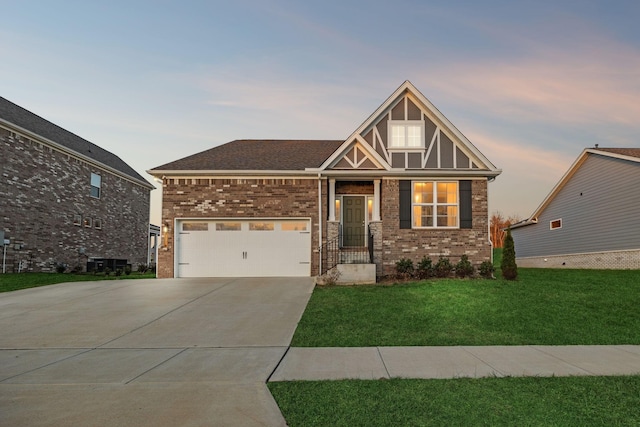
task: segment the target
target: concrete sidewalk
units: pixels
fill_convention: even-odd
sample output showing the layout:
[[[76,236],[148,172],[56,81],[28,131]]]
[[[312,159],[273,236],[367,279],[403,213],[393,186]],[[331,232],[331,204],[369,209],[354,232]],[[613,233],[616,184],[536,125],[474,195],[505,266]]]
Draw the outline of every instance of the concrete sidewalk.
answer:
[[[590,375],[603,376],[640,374],[640,345],[584,346],[497,346],[409,347],[295,348],[290,348],[269,381],[360,379],[414,378],[426,379],[498,377],[513,376],[567,376]]]

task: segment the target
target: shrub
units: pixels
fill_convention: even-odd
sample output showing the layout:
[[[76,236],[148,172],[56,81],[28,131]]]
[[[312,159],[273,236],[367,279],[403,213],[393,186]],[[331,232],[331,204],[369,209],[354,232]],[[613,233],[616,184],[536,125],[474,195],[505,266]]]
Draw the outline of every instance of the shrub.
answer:
[[[79,265],[77,265],[73,267],[72,272],[76,274],[81,273],[82,273],[83,269],[83,267]]]
[[[398,278],[406,279],[412,277],[414,272],[414,265],[412,259],[403,258],[396,262],[396,267],[395,267]]]
[[[471,277],[474,275],[475,269],[469,260],[467,254],[462,255],[460,260],[455,266],[455,272],[458,277]]]
[[[156,272],[156,266],[155,264],[151,264],[151,266],[150,264],[147,271],[150,273],[151,273],[155,274]]]
[[[494,278],[494,274],[495,270],[493,263],[490,261],[483,261],[480,266],[479,268],[479,272],[481,276],[482,277],[488,279]]]
[[[140,262],[137,266],[137,271],[142,274],[146,272],[148,269],[148,268],[147,264],[141,263]]]
[[[507,233],[505,237],[502,255],[501,268],[503,278],[507,280],[517,280],[517,267],[515,259],[516,259],[514,244],[510,229],[507,229]]]
[[[55,269],[57,273],[63,273],[66,271],[67,267],[67,265],[63,263],[59,262],[55,264]]]
[[[444,278],[449,277],[453,269],[453,266],[447,257],[441,257],[440,258],[434,267],[434,272],[437,278]]]
[[[123,273],[123,269],[119,268],[118,267],[115,271],[115,276],[121,276]]]
[[[433,270],[432,260],[424,255],[421,261],[417,264],[416,274],[419,279],[426,279],[432,277],[434,273]]]
[[[109,267],[105,267],[103,271],[105,275],[105,276],[109,276],[111,272],[111,269]]]
[[[125,275],[130,275],[132,271],[132,270],[131,266],[127,265],[124,270]]]

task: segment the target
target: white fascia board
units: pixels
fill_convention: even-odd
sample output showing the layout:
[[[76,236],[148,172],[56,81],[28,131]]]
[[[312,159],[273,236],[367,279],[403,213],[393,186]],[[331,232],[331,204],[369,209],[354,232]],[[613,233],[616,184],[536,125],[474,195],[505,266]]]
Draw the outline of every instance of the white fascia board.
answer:
[[[599,149],[598,149],[593,148],[584,150],[588,153],[596,154],[613,158],[625,160],[640,163],[640,159],[639,157],[631,156],[599,150]]]
[[[537,220],[540,214],[555,197],[558,192],[563,188],[579,167],[586,159],[588,155],[593,150],[585,149],[582,152],[548,194],[542,202],[528,219],[527,221]],[[597,152],[597,154],[601,154],[603,152]]]
[[[451,179],[468,179],[472,178],[485,179],[497,176],[502,171],[486,171],[470,170],[466,171],[458,170],[433,170],[418,171],[413,169],[409,170],[396,169],[391,171],[377,170],[333,170],[317,171],[323,176],[338,176],[346,178],[353,176],[364,176],[379,177],[383,179],[394,179],[398,178],[409,179],[419,179],[445,177]]]
[[[471,151],[473,155],[483,163],[483,165],[492,170],[497,170],[496,166],[483,155],[471,141],[444,116],[437,108],[434,104],[433,104],[414,86],[409,81],[408,83],[410,88],[409,92],[431,112],[440,123],[442,128],[446,131],[452,132],[454,137],[460,141],[465,147]]]
[[[354,139],[358,135],[359,135],[377,118],[392,104],[396,101],[399,96],[402,95],[405,90],[410,87],[414,86],[407,80],[399,87],[372,113],[347,139],[347,141]]]
[[[3,119],[0,119],[0,125],[11,132],[20,134],[41,144],[46,145],[57,151],[75,158],[110,173],[118,176],[128,181],[152,190],[156,189],[154,186],[147,182],[138,180],[116,169],[95,160],[87,156],[70,149],[60,144],[32,132],[26,129],[16,125]]]
[[[593,154],[640,163],[640,158],[604,151],[593,148],[588,148],[583,150],[579,156],[570,167],[534,212],[529,219],[531,220],[536,219],[540,214],[555,197],[560,190],[564,187],[577,170],[587,158],[589,154]]]
[[[539,223],[538,222],[537,218],[532,218],[513,224],[511,224],[508,228],[513,230],[519,228],[535,224]]]

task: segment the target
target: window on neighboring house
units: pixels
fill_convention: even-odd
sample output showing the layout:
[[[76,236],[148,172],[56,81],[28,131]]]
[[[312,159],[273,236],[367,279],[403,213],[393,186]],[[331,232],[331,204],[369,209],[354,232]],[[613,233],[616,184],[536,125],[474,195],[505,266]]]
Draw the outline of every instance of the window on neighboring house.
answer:
[[[96,198],[100,198],[101,194],[101,176],[97,174],[93,173],[91,173],[91,178],[90,182],[91,186],[90,194],[91,196]]]
[[[389,120],[389,148],[425,148],[424,137],[424,122],[419,120],[403,121],[397,121]]]
[[[84,227],[91,228],[92,226],[92,219],[90,218],[86,218],[85,216],[83,223]]]
[[[413,213],[412,224],[414,228],[453,228],[459,226],[459,219],[458,182],[448,182],[428,181],[426,182],[413,182],[412,195],[412,211]]]
[[[82,216],[79,214],[75,214],[73,218],[73,225],[77,226],[81,226],[82,224]]]
[[[562,219],[558,219],[550,221],[550,230],[562,228]]]
[[[102,229],[102,223],[101,219],[95,219],[94,222],[94,227],[97,229]]]

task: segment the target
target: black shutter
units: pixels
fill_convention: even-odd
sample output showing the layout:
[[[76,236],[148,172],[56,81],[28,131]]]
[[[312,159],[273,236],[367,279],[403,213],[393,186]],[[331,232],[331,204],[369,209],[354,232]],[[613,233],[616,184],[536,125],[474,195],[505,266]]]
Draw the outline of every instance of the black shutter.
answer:
[[[460,229],[472,229],[472,223],[472,181],[468,180],[459,181],[460,211]]]
[[[411,180],[400,180],[399,183],[399,229],[412,229],[411,216]]]

